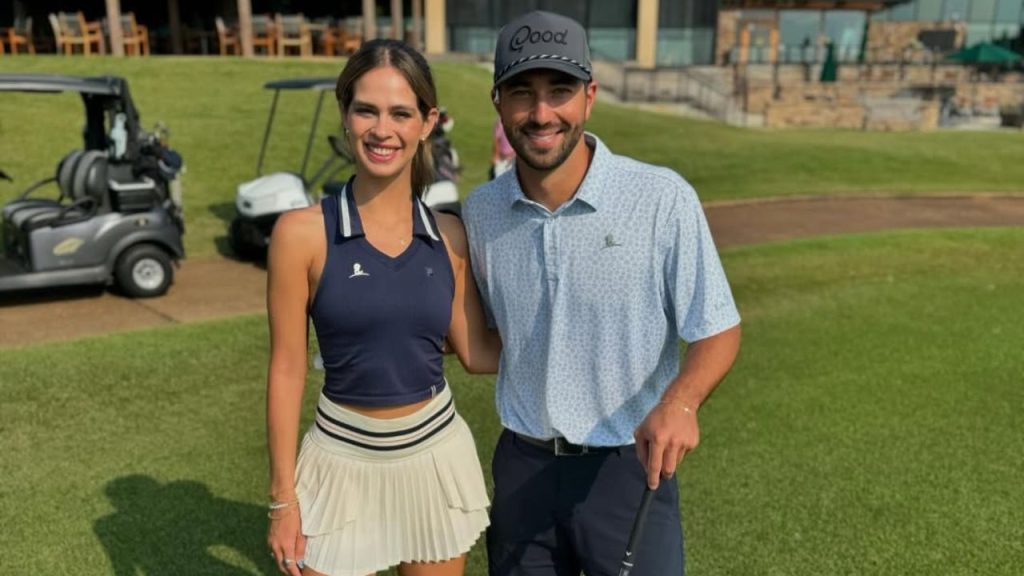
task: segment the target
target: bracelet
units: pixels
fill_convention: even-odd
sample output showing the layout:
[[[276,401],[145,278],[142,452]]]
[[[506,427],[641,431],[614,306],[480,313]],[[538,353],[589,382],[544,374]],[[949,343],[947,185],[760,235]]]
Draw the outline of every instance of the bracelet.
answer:
[[[691,415],[695,415],[695,410],[692,408],[682,400],[677,398],[671,397],[673,398],[662,399],[658,404],[670,404],[668,405],[678,404],[682,409],[684,413]]]
[[[268,508],[272,511],[284,509],[294,505],[298,504],[298,500],[296,498],[295,500],[285,501],[279,501],[281,502],[274,501],[269,504]]]
[[[272,520],[278,520],[287,516],[293,513],[293,511],[286,508],[280,511],[276,510],[271,510],[267,512],[267,517]],[[297,506],[294,510],[298,510]]]

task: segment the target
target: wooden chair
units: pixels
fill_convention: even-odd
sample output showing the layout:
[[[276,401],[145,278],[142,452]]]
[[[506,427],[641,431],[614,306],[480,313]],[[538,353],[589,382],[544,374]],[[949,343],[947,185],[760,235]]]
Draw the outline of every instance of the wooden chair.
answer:
[[[300,57],[308,57],[312,55],[312,36],[307,22],[303,14],[289,15],[275,14],[275,20],[276,42],[278,55],[282,57],[286,55],[289,48],[298,48]]]
[[[236,55],[240,55],[241,51],[238,33],[236,29],[225,24],[224,20],[219,16],[215,18],[215,22],[218,38],[219,48],[221,56],[226,56],[230,52]]]
[[[8,29],[8,44],[13,55],[19,53],[19,46],[25,46],[29,54],[35,54],[35,48],[32,33],[32,28],[33,20],[30,16],[23,19],[16,19],[13,27]],[[2,42],[0,42],[0,53],[2,53]]]
[[[150,56],[150,49],[148,27],[137,23],[133,12],[121,13],[121,22],[123,42],[126,54]]]
[[[54,13],[49,13],[48,20],[52,29],[55,41],[55,51],[67,55],[72,54],[75,46],[81,46],[85,51],[85,39],[81,37],[74,37],[70,35],[62,24],[62,18]]]
[[[254,53],[257,48],[262,48],[269,57],[275,54],[275,28],[273,20],[269,15],[253,15],[251,20],[252,22],[252,40]]]
[[[103,38],[102,24],[98,22],[87,22],[83,13],[81,11],[74,13],[63,12],[59,13],[51,19],[51,23],[55,28],[55,38],[58,38],[58,45],[62,45],[64,54],[69,55],[73,53],[75,46],[81,46],[85,55],[91,55],[93,46],[96,45],[98,54],[105,54],[105,46]]]
[[[339,54],[346,55],[354,54],[359,48],[362,42],[362,18],[349,18],[337,28],[337,49]]]

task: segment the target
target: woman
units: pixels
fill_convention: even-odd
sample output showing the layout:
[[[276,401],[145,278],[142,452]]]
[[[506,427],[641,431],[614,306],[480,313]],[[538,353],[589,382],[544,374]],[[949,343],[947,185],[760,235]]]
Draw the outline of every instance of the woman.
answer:
[[[457,217],[431,213],[418,198],[431,179],[427,139],[437,119],[436,93],[429,67],[420,55],[399,41],[376,40],[364,44],[341,71],[336,88],[346,139],[355,159],[356,173],[340,194],[325,197],[321,205],[286,213],[276,224],[269,252],[268,295],[271,341],[267,415],[271,478],[268,543],[281,571],[292,575],[364,576],[397,564],[403,576],[461,576],[466,554],[488,522],[485,486],[470,430],[455,411],[441,368],[445,338],[469,372],[496,372],[500,342],[486,327],[468,262],[466,237]],[[326,373],[315,420],[295,458],[300,408],[307,363],[307,314],[313,320]]]

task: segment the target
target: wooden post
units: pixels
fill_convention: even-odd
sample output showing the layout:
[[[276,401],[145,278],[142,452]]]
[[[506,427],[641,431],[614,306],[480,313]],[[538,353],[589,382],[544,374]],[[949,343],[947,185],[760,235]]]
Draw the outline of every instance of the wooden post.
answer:
[[[363,42],[377,39],[376,12],[376,4],[375,0],[362,0],[363,34]]]
[[[636,60],[640,68],[653,69],[656,65],[656,52],[658,32],[658,20],[659,4],[658,0],[639,0],[637,11]]]
[[[124,52],[123,31],[121,25],[121,19],[120,0],[106,0],[107,17],[110,40],[111,51],[113,56],[124,57]]]
[[[391,0],[392,37],[397,40],[404,41],[404,25],[403,2],[402,0]]]
[[[180,54],[184,52],[183,47],[183,37],[181,24],[179,0],[168,0],[168,16],[169,26],[171,34],[172,50],[173,54]]]
[[[411,0],[412,10],[413,47],[418,50],[423,50],[423,0]]]
[[[447,50],[446,33],[447,24],[446,26],[445,0],[425,0],[424,14],[426,22],[425,45],[425,52],[428,54],[444,54]]]
[[[242,56],[250,58],[254,56],[252,30],[252,21],[251,0],[237,0],[238,12],[239,36],[242,52]]]

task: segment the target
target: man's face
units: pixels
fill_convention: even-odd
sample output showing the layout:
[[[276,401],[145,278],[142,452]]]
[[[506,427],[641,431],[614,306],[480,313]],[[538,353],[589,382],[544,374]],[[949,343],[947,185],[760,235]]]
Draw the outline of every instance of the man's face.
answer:
[[[521,73],[502,83],[499,87],[499,98],[495,105],[500,116],[510,143],[521,160],[532,169],[540,171],[550,171],[560,166],[572,152],[583,133],[585,122],[589,117],[596,92],[596,82],[586,83],[567,74],[551,70],[532,70]]]

